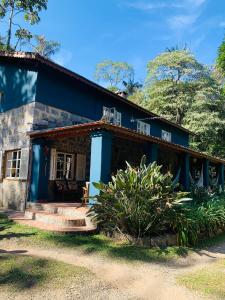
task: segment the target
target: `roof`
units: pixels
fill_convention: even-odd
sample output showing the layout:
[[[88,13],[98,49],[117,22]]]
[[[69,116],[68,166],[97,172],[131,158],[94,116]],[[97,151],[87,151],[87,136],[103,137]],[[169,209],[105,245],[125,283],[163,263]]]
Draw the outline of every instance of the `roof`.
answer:
[[[116,125],[109,124],[103,121],[98,121],[94,122],[86,123],[81,124],[61,127],[51,129],[39,130],[28,132],[28,134],[32,139],[37,138],[50,138],[65,137],[69,137],[79,135],[83,135],[88,134],[94,131],[101,130],[105,130],[113,132],[117,136],[130,139],[141,142],[153,142],[159,145],[167,147],[175,151],[180,152],[187,153],[194,157],[207,159],[215,163],[221,163],[225,164],[225,160],[220,158],[209,155],[180,145],[165,141],[160,138],[154,136],[150,136],[142,134],[130,129]]]
[[[180,125],[168,120],[163,117],[151,112],[148,110],[132,102],[125,98],[120,96],[97,84],[74,72],[64,67],[59,65],[52,61],[43,57],[40,55],[36,53],[30,52],[8,52],[0,51],[0,59],[2,58],[17,59],[22,59],[35,63],[39,63],[58,71],[83,83],[94,89],[99,91],[107,95],[116,99],[121,102],[126,104],[138,110],[139,111],[144,113],[152,117],[160,118],[160,122],[161,121],[179,129],[186,132],[190,134],[194,134],[191,131],[181,126]]]

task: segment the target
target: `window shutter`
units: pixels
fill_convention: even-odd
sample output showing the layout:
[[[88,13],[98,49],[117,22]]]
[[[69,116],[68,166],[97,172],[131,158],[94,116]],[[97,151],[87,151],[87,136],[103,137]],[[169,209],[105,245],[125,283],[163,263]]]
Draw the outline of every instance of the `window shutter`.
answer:
[[[51,151],[50,166],[50,178],[48,179],[52,180],[55,180],[56,176],[56,155],[57,157],[56,149],[52,148]]]
[[[22,148],[21,151],[21,158],[20,165],[19,178],[22,179],[27,180],[28,174],[29,157],[29,148]]]
[[[149,135],[150,135],[150,124],[146,124],[146,134]]]
[[[77,154],[76,171],[76,180],[79,181],[84,181],[86,177],[86,155],[82,154]]]
[[[4,151],[0,150],[0,181],[3,177],[3,152]]]
[[[116,112],[116,125],[122,126],[121,125],[121,113],[120,112]]]
[[[138,119],[137,124],[137,131],[140,132],[141,132],[141,123]]]

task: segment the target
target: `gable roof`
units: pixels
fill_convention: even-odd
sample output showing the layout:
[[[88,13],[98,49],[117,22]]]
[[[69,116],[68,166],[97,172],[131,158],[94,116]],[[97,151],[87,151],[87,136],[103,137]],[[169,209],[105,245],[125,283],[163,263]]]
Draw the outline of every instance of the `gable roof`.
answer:
[[[136,109],[137,110],[146,114],[151,118],[152,117],[179,129],[190,134],[194,134],[191,131],[173,122],[168,120],[163,117],[149,111],[149,110],[145,109],[138,105],[125,98],[118,95],[101,86],[82,76],[50,60],[45,58],[37,53],[29,52],[10,52],[0,51],[0,62],[2,58],[7,58],[12,60],[15,59],[19,59],[23,60],[28,61],[35,64],[37,63],[42,64],[59,72],[63,73],[63,74],[81,82],[98,91],[104,94],[114,98],[123,103],[127,105]]]

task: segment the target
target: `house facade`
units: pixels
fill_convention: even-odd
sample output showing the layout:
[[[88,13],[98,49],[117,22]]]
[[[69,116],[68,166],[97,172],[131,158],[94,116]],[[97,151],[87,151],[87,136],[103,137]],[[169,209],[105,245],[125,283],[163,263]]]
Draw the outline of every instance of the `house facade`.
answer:
[[[149,162],[156,161],[161,165],[164,172],[169,171],[174,175],[174,182],[179,182],[184,190],[189,190],[191,182],[206,187],[216,185],[224,188],[224,160],[195,151],[189,148],[189,137],[191,133],[186,129],[146,110],[131,102],[122,96],[111,92],[79,75],[64,68],[36,54],[30,53],[9,53],[1,52],[0,57],[0,206],[23,210],[28,202],[32,203],[62,201],[80,201],[83,187],[90,181],[90,194],[95,196],[96,192],[92,183],[100,181],[107,182],[117,170],[125,167],[125,160],[135,165],[139,163],[142,156],[146,155]]]

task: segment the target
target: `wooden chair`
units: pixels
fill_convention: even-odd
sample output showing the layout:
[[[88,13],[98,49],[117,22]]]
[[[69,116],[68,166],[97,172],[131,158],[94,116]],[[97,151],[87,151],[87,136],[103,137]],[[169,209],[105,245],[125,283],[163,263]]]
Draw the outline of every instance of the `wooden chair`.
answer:
[[[89,197],[90,183],[91,182],[86,182],[85,188],[84,186],[83,189],[83,194],[82,201],[82,205],[85,205],[83,206],[87,205],[87,204]]]

